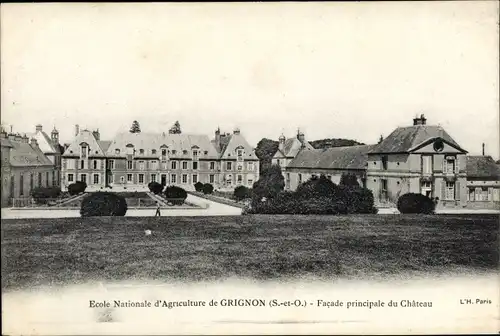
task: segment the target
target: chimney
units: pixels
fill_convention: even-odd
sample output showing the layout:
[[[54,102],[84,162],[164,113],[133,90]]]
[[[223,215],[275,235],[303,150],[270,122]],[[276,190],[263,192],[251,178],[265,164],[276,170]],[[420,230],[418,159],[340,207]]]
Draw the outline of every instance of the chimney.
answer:
[[[100,133],[98,128],[97,130],[92,132],[96,140],[100,140]]]
[[[286,139],[284,135],[282,133],[279,138],[279,150],[283,152],[284,148],[284,146]]]
[[[414,126],[419,125],[426,125],[426,120],[427,120],[424,115],[425,114],[421,114],[421,116],[419,117],[414,118],[413,120],[413,124]]]
[[[75,136],[78,136],[80,132],[79,130],[79,126],[77,123],[75,126]]]
[[[16,139],[16,138],[15,134],[11,133],[8,134],[8,139],[11,141],[15,141]]]
[[[36,139],[35,138],[31,138],[30,143],[31,147],[35,149],[38,149],[38,143]]]
[[[22,138],[22,142],[25,143],[29,143],[29,139],[26,135],[26,133]]]
[[[2,129],[0,133],[0,137],[4,139],[8,138],[7,137],[7,132],[4,132],[6,131]]]
[[[485,143],[482,143],[482,155],[485,156]]]
[[[37,132],[40,131],[41,133],[42,129],[42,125],[41,124],[37,124],[36,126],[36,130]]]
[[[240,130],[237,126],[233,131],[233,134],[238,135],[240,134]]]
[[[21,135],[20,134],[16,134],[15,137],[15,141],[20,142],[22,142],[23,139]]]
[[[58,145],[59,143],[59,133],[55,127],[55,125],[51,133],[51,139],[53,143],[53,144]]]
[[[221,138],[220,129],[219,126],[215,132],[215,146],[217,149],[218,151],[220,148],[220,142]]]
[[[299,130],[298,129],[297,138],[301,143],[302,144],[301,148],[305,147],[304,141],[305,143],[305,137],[304,133]]]

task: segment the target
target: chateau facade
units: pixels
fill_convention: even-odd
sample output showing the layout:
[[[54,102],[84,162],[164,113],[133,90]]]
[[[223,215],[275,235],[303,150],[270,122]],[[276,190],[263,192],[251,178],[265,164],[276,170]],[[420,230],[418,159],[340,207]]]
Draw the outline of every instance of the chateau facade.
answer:
[[[214,139],[210,140],[207,135],[129,132],[120,133],[111,141],[101,141],[99,131],[79,131],[77,126],[75,137],[66,149],[62,157],[62,186],[64,190],[70,184],[80,180],[86,182],[90,190],[110,187],[135,188],[146,188],[149,182],[156,182],[166,185],[177,185],[187,189],[193,189],[196,182],[213,184],[215,189],[230,190],[239,185],[251,187],[259,176],[258,160],[253,149],[241,134],[240,129],[235,129],[232,134],[221,134],[220,129],[216,130]]]
[[[323,149],[310,149],[302,147],[283,169],[287,188],[294,191],[299,184],[306,181],[314,175],[324,174],[335,183],[339,183],[342,174],[349,173],[357,176],[359,184],[373,191],[376,205],[395,204],[400,195],[407,193],[421,193],[430,197],[439,199],[438,204],[445,207],[461,207],[470,206],[484,208],[500,208],[500,167],[488,156],[468,156],[466,151],[440,126],[428,125],[425,117],[421,115],[413,120],[413,126],[396,128],[386,139],[375,145],[352,146]]]

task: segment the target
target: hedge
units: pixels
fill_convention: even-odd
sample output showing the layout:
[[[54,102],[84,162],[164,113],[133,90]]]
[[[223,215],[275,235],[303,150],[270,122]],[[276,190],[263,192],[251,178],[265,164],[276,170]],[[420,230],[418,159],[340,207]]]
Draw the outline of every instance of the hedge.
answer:
[[[39,187],[37,188],[36,188],[31,191],[31,195],[36,203],[39,204],[46,204],[49,200],[54,199],[60,196],[61,192],[61,191],[60,187]]]
[[[432,199],[422,194],[418,193],[407,193],[399,197],[397,203],[397,207],[400,213],[405,214],[433,214],[435,210],[435,204]]]
[[[109,192],[96,192],[90,194],[83,199],[81,206],[80,213],[82,217],[101,216],[125,216],[128,208],[125,198],[117,194]]]
[[[234,190],[233,195],[235,200],[240,201],[244,199],[252,197],[251,196],[251,194],[250,189],[244,186],[237,186]]]
[[[163,190],[164,186],[161,184],[157,182],[150,182],[148,185],[149,190],[153,193],[156,194],[160,194]]]
[[[183,188],[175,186],[168,186],[165,190],[165,192],[164,192],[166,200],[174,205],[182,205],[187,197],[187,193]]]

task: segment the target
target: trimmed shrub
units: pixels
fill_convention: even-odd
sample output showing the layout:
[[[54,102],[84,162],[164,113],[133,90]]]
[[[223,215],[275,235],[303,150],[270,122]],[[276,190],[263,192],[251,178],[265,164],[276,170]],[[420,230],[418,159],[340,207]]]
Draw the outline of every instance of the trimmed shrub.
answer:
[[[375,214],[379,211],[374,205],[374,199],[372,191],[366,188],[361,188],[358,183],[358,186],[349,186],[343,185],[338,187],[338,193],[336,196],[336,200],[339,205],[340,213],[343,213],[345,207],[345,213],[354,214]]]
[[[237,201],[241,201],[242,200],[250,197],[250,191],[247,187],[243,186],[237,186],[234,190],[233,196]]]
[[[60,196],[61,192],[61,191],[60,187],[39,187],[37,188],[36,188],[31,191],[31,195],[36,203],[39,204],[46,204],[50,199],[54,199]]]
[[[160,194],[163,190],[163,185],[157,182],[150,182],[148,185],[149,190],[153,193],[156,194]]]
[[[164,194],[167,201],[175,205],[182,205],[187,197],[187,193],[183,188],[176,186],[168,186],[165,190]]]
[[[214,188],[212,184],[207,183],[203,185],[202,193],[203,192],[205,194],[212,194],[214,190]]]
[[[86,183],[81,181],[76,181],[78,182],[73,183],[68,186],[68,193],[71,195],[76,195],[85,192],[87,185]]]
[[[90,194],[83,199],[81,206],[80,213],[82,217],[101,216],[125,216],[128,208],[125,198],[117,194],[109,192],[96,192]]]
[[[198,181],[198,183],[197,181],[194,185],[196,191],[198,192],[202,192],[203,190],[203,188],[204,184]]]
[[[296,190],[297,196],[302,198],[309,199],[316,197],[320,197],[331,196],[335,195],[337,190],[337,186],[323,174],[319,177],[312,177],[307,181],[299,185]]]
[[[435,210],[435,205],[434,201],[430,198],[422,194],[418,193],[408,193],[399,197],[397,203],[397,207],[400,213],[405,214],[433,214]]]

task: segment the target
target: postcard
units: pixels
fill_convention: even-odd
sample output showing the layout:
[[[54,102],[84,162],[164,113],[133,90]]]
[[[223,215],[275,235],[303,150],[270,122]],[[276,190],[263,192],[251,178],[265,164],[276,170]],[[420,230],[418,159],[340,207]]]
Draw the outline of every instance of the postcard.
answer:
[[[499,269],[500,159],[498,2],[493,1],[176,3],[10,3],[1,5],[1,126],[2,334],[15,335],[297,334],[415,334],[492,333],[500,332]]]

